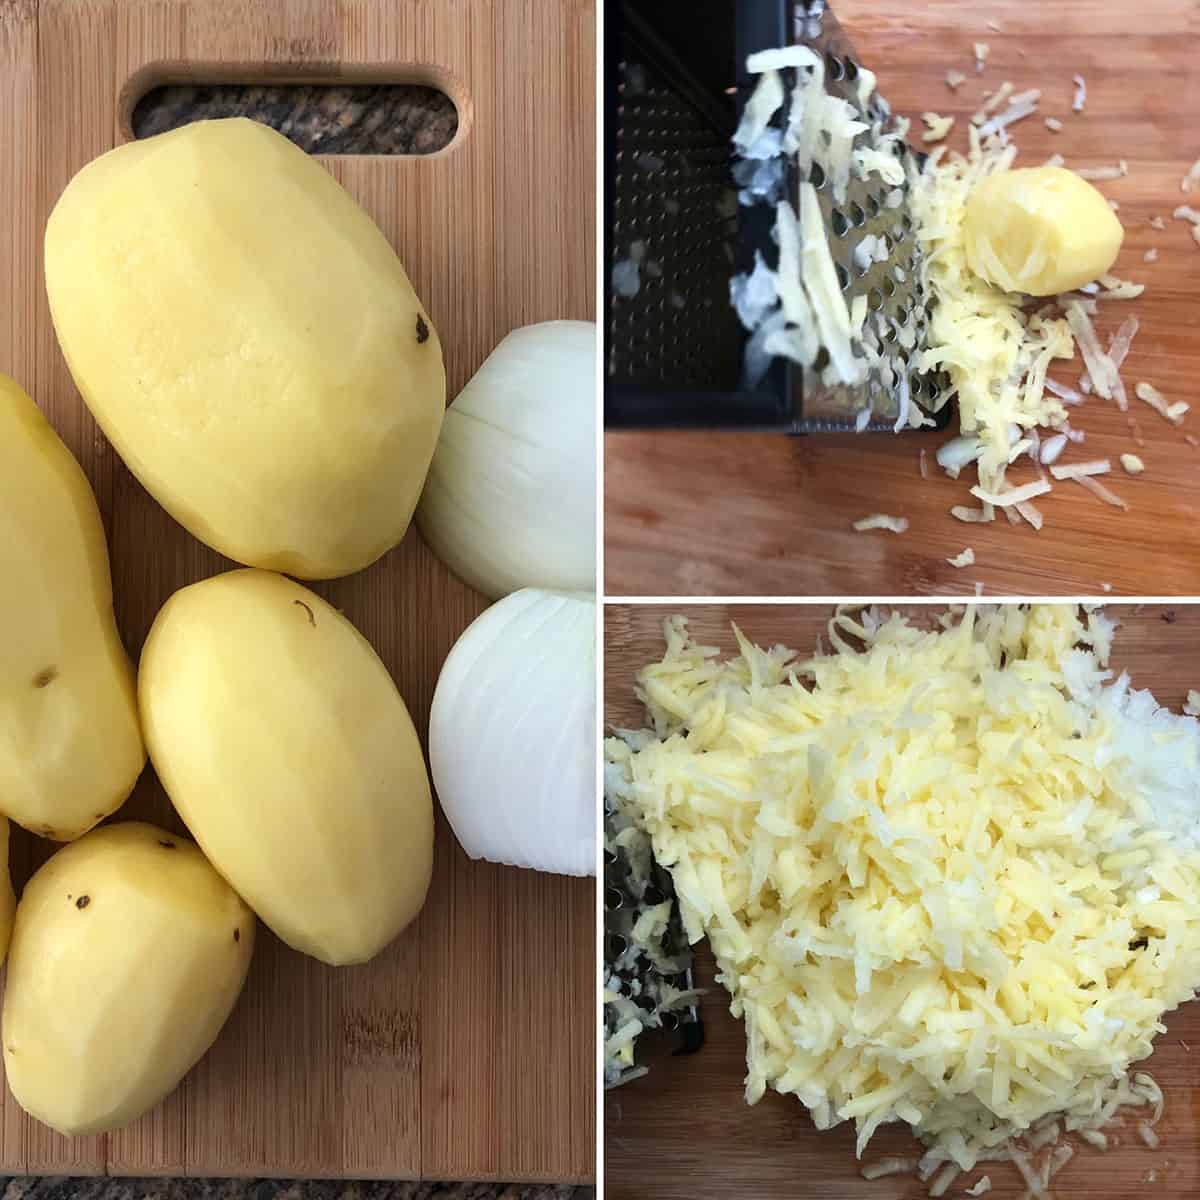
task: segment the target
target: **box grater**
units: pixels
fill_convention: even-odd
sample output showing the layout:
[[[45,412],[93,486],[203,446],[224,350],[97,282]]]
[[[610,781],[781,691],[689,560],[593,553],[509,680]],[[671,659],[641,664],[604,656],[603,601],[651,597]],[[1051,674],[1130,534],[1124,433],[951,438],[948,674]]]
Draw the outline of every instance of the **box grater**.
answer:
[[[774,268],[774,204],[739,204],[739,189],[749,163],[739,165],[730,139],[759,78],[744,69],[749,53],[804,43],[824,57],[826,91],[852,103],[872,130],[857,136],[856,147],[893,128],[889,108],[876,92],[864,107],[859,98],[860,61],[824,0],[615,0],[606,7],[605,91],[606,235],[605,419],[607,428],[638,426],[725,427],[808,433],[862,428],[892,430],[900,409],[900,373],[904,374],[911,398],[925,410],[946,391],[944,376],[917,372],[911,364],[924,342],[929,307],[921,284],[920,253],[903,183],[903,203],[888,207],[890,188],[877,177],[852,178],[844,200],[836,202],[817,155],[806,180],[815,186],[839,284],[848,302],[866,295],[869,308],[862,336],[881,354],[882,364],[861,387],[826,386],[820,377],[829,357],[823,347],[812,369],[776,357],[761,380],[750,381],[744,368],[748,334],[730,302],[730,278],[753,269],[756,251]],[[868,235],[886,248],[886,257],[866,263],[854,252]],[[783,192],[796,208],[801,177],[789,162]],[[905,164],[914,153],[902,140],[896,145]],[[938,424],[949,418],[949,406],[938,403]]]
[[[634,1002],[651,1024],[659,1019],[658,1029],[679,1035],[676,1053],[694,1053],[704,1042],[698,1005],[694,1002],[653,1017],[656,992],[662,983],[687,992],[693,988],[692,956],[681,922],[670,874],[653,859],[648,838],[643,832],[632,843],[617,841],[617,834],[632,823],[606,796],[604,867],[604,964],[605,986]],[[667,900],[672,902],[670,922],[660,938],[645,949],[637,945],[631,934],[635,921],[644,910]],[[604,1015],[606,1040],[616,1033],[622,1021],[615,1005],[605,1002]],[[606,1087],[625,1081],[606,1071]],[[644,1073],[644,1068],[636,1068],[634,1074]]]

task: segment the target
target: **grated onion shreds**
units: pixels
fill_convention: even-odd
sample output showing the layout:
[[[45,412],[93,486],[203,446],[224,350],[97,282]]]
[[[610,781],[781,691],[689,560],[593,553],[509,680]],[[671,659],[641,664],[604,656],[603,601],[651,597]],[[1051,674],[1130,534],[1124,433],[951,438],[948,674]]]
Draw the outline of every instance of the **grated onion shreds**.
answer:
[[[1064,156],[1059,153],[1055,153],[1045,160],[1042,165],[1049,167],[1060,167],[1064,166],[1066,161]]]
[[[1071,1161],[1075,1153],[1074,1147],[1069,1143],[1064,1143],[1054,1147],[1051,1152],[1050,1161],[1050,1175],[1051,1179]]]
[[[967,547],[956,556],[946,560],[950,565],[956,568],[963,568],[975,564],[975,556],[973,548]]]
[[[1137,317],[1131,316],[1124,321],[1110,340],[1108,350],[1108,357],[1118,371],[1123,364],[1139,328],[1139,322]]]
[[[746,62],[747,73],[760,74],[770,70],[776,71],[787,68],[798,69],[809,66],[824,65],[823,59],[807,46],[798,44],[760,51],[748,56]]]
[[[866,429],[870,422],[872,415],[872,410],[869,406],[860,409],[856,415],[855,422],[855,433],[861,433]]]
[[[992,493],[977,484],[970,489],[971,493],[983,502],[1002,508],[1018,504],[1049,492],[1053,489],[1048,482],[1039,480],[1009,490],[1001,494]]]
[[[1197,160],[1189,169],[1181,181],[1180,190],[1185,193],[1193,191],[1197,184],[1200,183],[1200,160]]]
[[[1077,74],[1073,76],[1073,81],[1075,89],[1072,102],[1072,111],[1076,113],[1084,111],[1087,97],[1087,93],[1086,82],[1083,76]]]
[[[1071,300],[1066,307],[1066,315],[1068,323],[1079,347],[1095,392],[1104,399],[1113,399],[1113,378],[1117,373],[1110,360],[1101,348],[1094,327],[1079,301]]]
[[[1109,181],[1119,179],[1125,174],[1118,165],[1079,169],[1077,173],[1081,178],[1091,181]]]
[[[1157,1149],[1160,1144],[1160,1140],[1157,1134],[1147,1121],[1140,1121],[1137,1126],[1138,1134],[1145,1145],[1152,1149]]]
[[[1013,93],[1014,87],[1010,81],[1004,81],[996,91],[990,95],[971,118],[971,122],[976,125],[982,125],[988,115],[998,110]]]
[[[955,1179],[962,1173],[962,1169],[955,1163],[946,1164],[934,1179],[928,1191],[928,1195],[934,1198],[944,1196]]]
[[[1051,473],[1055,479],[1061,480],[1107,473],[1111,472],[1111,459],[1097,459],[1071,464],[1050,466]]]
[[[976,41],[973,46],[976,70],[977,73],[982,73],[984,69],[986,61],[990,53],[990,44]]]
[[[1010,1158],[1019,1171],[1028,1190],[1029,1196],[1041,1198],[1046,1194],[1039,1175],[1035,1170],[1032,1162],[1028,1155],[1015,1146],[1011,1146],[1009,1152]]]
[[[918,1162],[916,1158],[887,1157],[862,1167],[860,1173],[865,1180],[875,1180],[893,1175],[910,1173],[917,1169]]]
[[[1057,133],[1063,129],[1063,122],[1057,118],[1051,117],[1047,117],[1044,121],[1044,125],[1049,131]]]
[[[966,81],[966,75],[956,70],[951,69],[947,71],[945,78],[946,85],[954,92]]]
[[[1061,1130],[1057,1120],[1052,1118],[1047,1122],[1029,1133],[1025,1139],[1030,1151],[1035,1153],[1039,1150],[1057,1141],[1061,1135]]]
[[[1044,518],[1040,510],[1030,501],[1024,501],[1014,506],[1021,517],[1037,531],[1041,530],[1044,522]]]
[[[1107,1151],[1109,1143],[1108,1138],[1101,1130],[1084,1128],[1078,1131],[1081,1138],[1090,1145],[1102,1151]]]
[[[782,107],[785,97],[783,83],[777,70],[767,69],[761,76],[758,83],[746,103],[741,120],[733,136],[733,141],[736,148],[743,153],[751,147],[766,130],[775,114]]]
[[[1158,261],[1159,255],[1157,248],[1152,247],[1143,254],[1143,262],[1149,264]]]
[[[904,517],[898,517],[885,514],[871,514],[854,522],[852,527],[857,532],[862,532],[876,530],[886,530],[900,535],[908,529],[908,519]]]
[[[1066,385],[1061,384],[1048,377],[1044,381],[1044,388],[1068,404],[1077,405],[1084,403],[1084,398],[1080,393]]]
[[[1041,464],[1049,466],[1059,458],[1066,447],[1069,439],[1065,433],[1059,433],[1045,440],[1042,445],[1039,456]]]
[[[991,1191],[992,1189],[992,1182],[990,1176],[985,1174],[973,1186],[964,1189],[964,1195],[971,1197],[979,1197]]]
[[[979,135],[985,138],[991,135],[999,133],[1009,126],[1034,114],[1037,110],[1038,101],[1034,99],[1012,104],[1005,110],[992,117],[983,125],[979,127]]]
[[[1099,498],[1109,505],[1128,511],[1130,505],[1091,476],[1071,476],[1072,481],[1092,492]]]
[[[964,523],[986,523],[991,519],[984,510],[961,505],[957,505],[950,509],[951,515]]]
[[[1200,224],[1200,212],[1188,205],[1181,205],[1174,209],[1172,215],[1174,219],[1188,221],[1194,224]]]

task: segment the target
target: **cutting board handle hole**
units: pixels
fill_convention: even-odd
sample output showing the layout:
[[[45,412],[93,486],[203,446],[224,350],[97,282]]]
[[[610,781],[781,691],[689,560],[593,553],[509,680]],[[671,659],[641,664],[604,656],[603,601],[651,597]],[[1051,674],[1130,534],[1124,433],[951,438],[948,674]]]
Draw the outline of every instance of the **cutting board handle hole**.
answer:
[[[186,81],[167,81],[150,75],[140,88],[131,80],[122,105],[126,138],[146,138],[198,120],[248,116],[276,129],[308,153],[324,155],[425,156],[442,152],[456,141],[464,124],[459,105],[448,90],[429,82],[326,82],[306,80],[257,81],[206,80],[200,75]]]

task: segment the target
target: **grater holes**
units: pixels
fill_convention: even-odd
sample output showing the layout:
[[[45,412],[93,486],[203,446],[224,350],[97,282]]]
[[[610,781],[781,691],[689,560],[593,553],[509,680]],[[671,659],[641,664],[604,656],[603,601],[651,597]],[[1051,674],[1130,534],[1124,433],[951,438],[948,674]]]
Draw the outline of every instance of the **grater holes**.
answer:
[[[867,196],[866,203],[866,208],[868,215],[872,220],[879,216],[880,208],[880,203],[873,194]]]
[[[846,72],[843,62],[835,55],[828,53],[825,58],[827,77],[835,81],[839,81],[845,78]]]
[[[812,368],[814,372],[819,373],[823,371],[829,366],[831,360],[827,348],[822,345],[819,349]]]
[[[826,178],[825,171],[818,162],[813,161],[809,170],[808,177],[808,182],[817,190],[821,190],[824,186],[826,182]]]
[[[874,312],[882,308],[884,299],[881,291],[877,288],[872,288],[868,294],[868,310]]]
[[[847,80],[853,82],[857,80],[859,75],[859,66],[853,59],[847,56],[844,61],[845,72]]]
[[[848,289],[850,282],[849,274],[846,269],[840,262],[835,265],[835,270],[840,290],[844,292]]]
[[[849,219],[852,226],[856,228],[861,228],[866,222],[866,213],[859,204],[855,202],[850,205],[849,212]]]
[[[845,237],[849,227],[849,224],[845,214],[838,207],[831,210],[830,224],[835,236],[840,238]]]
[[[896,294],[896,282],[889,276],[885,276],[882,282],[882,287],[887,297],[890,298]]]
[[[610,887],[605,890],[605,908],[609,911],[613,911],[621,908],[623,904],[623,897],[621,893],[617,888]]]

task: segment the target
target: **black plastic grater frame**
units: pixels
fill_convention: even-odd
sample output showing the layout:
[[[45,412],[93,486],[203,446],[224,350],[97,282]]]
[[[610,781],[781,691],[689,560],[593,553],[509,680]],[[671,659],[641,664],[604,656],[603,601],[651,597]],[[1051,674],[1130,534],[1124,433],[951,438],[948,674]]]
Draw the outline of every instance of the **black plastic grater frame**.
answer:
[[[768,206],[738,207],[730,140],[744,103],[758,81],[743,68],[748,54],[801,41],[826,56],[826,90],[858,106],[859,59],[822,0],[716,0],[684,5],[668,0],[616,0],[608,5],[605,35],[605,192],[606,236],[605,426],[720,427],[796,432],[847,431],[868,399],[874,414],[868,429],[892,429],[899,407],[893,388],[876,377],[867,389],[825,388],[820,379],[821,358],[811,371],[777,359],[757,388],[744,388],[740,376],[746,335],[729,301],[729,278],[752,267],[756,248],[773,264],[773,210]],[[866,333],[892,369],[907,372],[914,401],[927,403],[945,386],[942,378],[911,373],[907,361],[923,340],[928,307],[920,290],[916,241],[908,208],[888,209],[880,182],[853,180],[845,202],[837,205],[818,165],[811,174],[846,300],[861,293],[869,298]],[[886,238],[887,258],[860,271],[853,251],[869,233]],[[865,113],[879,125],[891,116],[884,102],[873,96]],[[934,420],[943,425],[951,413],[946,404]],[[787,190],[794,199],[799,179],[792,177]]]

